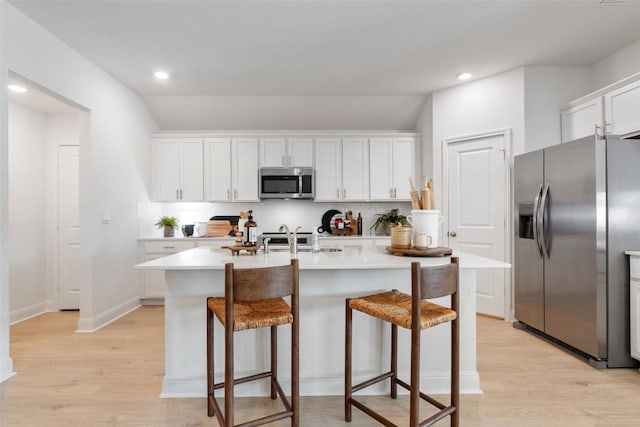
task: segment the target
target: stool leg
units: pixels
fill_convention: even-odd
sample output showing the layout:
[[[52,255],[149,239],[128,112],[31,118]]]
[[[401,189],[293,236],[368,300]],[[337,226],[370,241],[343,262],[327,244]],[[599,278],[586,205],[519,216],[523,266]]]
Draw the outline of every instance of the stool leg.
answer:
[[[214,393],[214,366],[213,343],[213,312],[207,307],[207,347],[207,406],[208,416],[211,417],[214,415],[214,408],[212,400],[215,398]]]
[[[234,352],[233,329],[233,321],[228,320],[225,325],[225,394],[224,399],[225,411],[224,418],[226,426],[224,427],[234,427],[234,413],[233,409],[234,405]]]
[[[451,427],[459,427],[459,416],[460,412],[459,403],[459,328],[458,319],[452,320],[451,331],[451,339],[452,343],[451,358],[451,405],[456,407],[455,411],[451,416]]]
[[[419,409],[420,397],[419,395],[420,391],[420,329],[412,326],[411,335],[411,371],[410,394],[410,416],[409,423],[410,427],[419,427],[420,418],[420,413]]]
[[[291,373],[291,396],[293,415],[291,423],[291,427],[299,427],[299,397],[300,393],[299,388],[299,329],[298,316],[296,315],[291,327]]]
[[[390,369],[392,373],[391,382],[391,387],[390,394],[391,398],[396,399],[397,397],[397,381],[396,383],[397,375],[397,325],[391,323],[391,364]]]
[[[352,408],[350,402],[352,394],[352,310],[349,305],[351,299],[346,299],[345,334],[345,399],[344,403],[345,415],[345,421],[351,422],[352,418]]]
[[[275,381],[277,381],[277,326],[271,326],[270,336],[271,340],[271,394],[271,399],[277,399],[277,391],[275,385]]]

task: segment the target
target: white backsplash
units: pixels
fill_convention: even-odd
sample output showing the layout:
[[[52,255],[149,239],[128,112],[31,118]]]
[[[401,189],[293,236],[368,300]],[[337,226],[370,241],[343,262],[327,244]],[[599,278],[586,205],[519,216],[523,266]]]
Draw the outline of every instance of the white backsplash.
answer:
[[[139,238],[153,238],[162,237],[162,231],[154,226],[155,222],[164,215],[177,217],[182,225],[199,221],[206,221],[214,215],[239,215],[240,211],[253,210],[254,221],[258,224],[258,233],[266,231],[277,231],[278,227],[284,223],[290,227],[302,226],[302,231],[311,231],[321,225],[322,216],[327,210],[336,209],[344,213],[348,207],[353,213],[354,217],[361,213],[363,220],[363,235],[371,235],[370,226],[374,223],[376,214],[384,213],[393,208],[399,208],[401,213],[407,216],[410,212],[411,206],[409,202],[369,202],[365,203],[343,202],[319,202],[295,200],[270,200],[257,203],[138,203],[138,220]],[[177,231],[175,236],[181,236],[181,231]]]

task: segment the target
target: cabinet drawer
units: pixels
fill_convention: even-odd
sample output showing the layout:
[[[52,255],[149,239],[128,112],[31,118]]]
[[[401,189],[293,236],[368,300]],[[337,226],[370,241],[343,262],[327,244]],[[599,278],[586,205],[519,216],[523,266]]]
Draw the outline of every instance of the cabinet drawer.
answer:
[[[632,256],[631,258],[630,256],[630,278],[635,279],[639,279],[640,281],[640,257],[636,257]]]
[[[195,247],[195,243],[191,241],[175,241],[151,241],[145,242],[145,253],[173,253],[191,249]]]

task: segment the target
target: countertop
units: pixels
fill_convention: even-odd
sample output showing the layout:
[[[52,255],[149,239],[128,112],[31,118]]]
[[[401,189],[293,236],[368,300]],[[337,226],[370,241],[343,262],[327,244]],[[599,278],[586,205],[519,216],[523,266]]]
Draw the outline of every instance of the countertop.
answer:
[[[626,256],[627,255],[634,256],[640,256],[640,251],[625,251]]]
[[[383,247],[375,247],[355,245],[345,246],[341,252],[324,252],[317,254],[306,252],[297,253],[300,270],[342,270],[375,269],[397,269],[408,268],[412,261],[418,261],[424,266],[445,264],[449,262],[449,257],[409,257],[395,256],[387,253]],[[283,265],[289,263],[290,255],[287,250],[267,253],[259,252],[255,255],[244,254],[237,256],[232,256],[230,251],[205,247],[199,247],[135,265],[139,269],[162,270],[223,270],[225,263],[233,262],[238,268],[251,268]],[[461,269],[509,268],[511,264],[457,251],[452,254],[459,257]]]
[[[139,237],[137,241],[205,241],[228,240],[232,240],[236,238],[234,236],[212,237],[181,237],[178,236],[174,237]],[[390,239],[390,236],[369,235],[351,236],[325,235],[319,235],[320,239],[329,239],[360,240],[383,239]]]

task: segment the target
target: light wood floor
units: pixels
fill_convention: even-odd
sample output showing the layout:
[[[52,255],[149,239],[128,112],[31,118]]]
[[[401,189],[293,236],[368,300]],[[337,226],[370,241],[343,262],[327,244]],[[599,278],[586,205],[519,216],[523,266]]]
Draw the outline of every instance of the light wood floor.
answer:
[[[0,426],[217,426],[216,420],[207,417],[205,399],[159,399],[163,369],[163,307],[143,307],[94,334],[73,333],[78,314],[73,312],[49,313],[11,327],[11,351],[17,375],[0,385]],[[462,426],[502,427],[579,426],[640,426],[640,372],[631,369],[597,370],[559,349],[525,332],[514,330],[510,325],[498,320],[478,317],[478,363],[484,395],[463,395],[461,402]],[[301,400],[301,426],[370,426],[376,424],[354,408],[354,421],[350,424],[343,422],[342,397],[308,397]],[[405,397],[395,401],[382,397],[371,398],[395,422],[406,426],[404,412],[408,406]],[[236,422],[269,408],[273,401],[255,398],[238,401]]]

